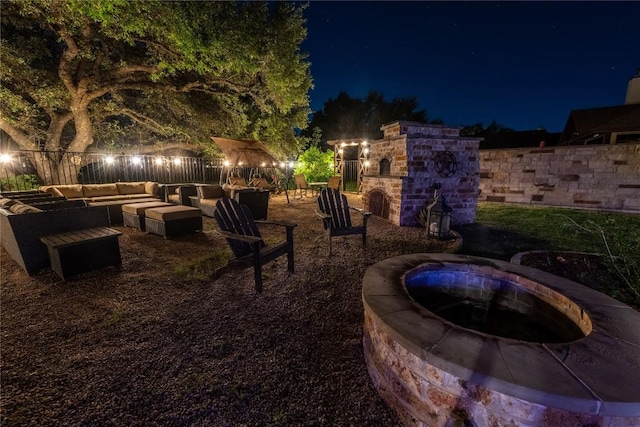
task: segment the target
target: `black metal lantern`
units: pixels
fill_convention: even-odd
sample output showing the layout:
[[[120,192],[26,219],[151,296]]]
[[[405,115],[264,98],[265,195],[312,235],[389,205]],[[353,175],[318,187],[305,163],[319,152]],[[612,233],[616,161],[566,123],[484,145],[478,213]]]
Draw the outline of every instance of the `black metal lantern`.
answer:
[[[451,222],[452,208],[445,203],[444,196],[440,195],[427,207],[427,211],[428,211],[426,224],[427,236],[441,239],[442,240],[450,237],[450,226]]]

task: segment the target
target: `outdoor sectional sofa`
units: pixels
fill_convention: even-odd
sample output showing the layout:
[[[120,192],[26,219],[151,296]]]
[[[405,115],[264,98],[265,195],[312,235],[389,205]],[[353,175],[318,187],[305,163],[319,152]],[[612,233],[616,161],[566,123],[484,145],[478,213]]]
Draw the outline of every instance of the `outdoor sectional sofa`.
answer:
[[[214,216],[217,201],[223,197],[229,197],[229,192],[225,191],[222,186],[218,185],[207,185],[197,187],[197,197],[198,195],[197,204],[202,211],[203,215],[210,217]]]
[[[145,182],[122,182],[102,184],[91,184],[49,185],[40,187],[40,191],[45,191],[50,193],[54,196],[63,196],[68,200],[81,200],[85,202],[87,206],[106,206],[108,210],[110,223],[112,225],[123,223],[122,212],[122,205],[128,203],[152,201],[159,199],[159,184],[155,182],[147,181]]]
[[[241,204],[248,206],[255,220],[263,220],[267,218],[267,214],[269,197],[269,191],[261,188],[246,186],[225,184],[223,185],[201,185],[197,187],[197,203],[203,214],[210,217],[214,216],[217,201],[223,197],[227,197],[235,199]]]
[[[40,241],[41,237],[53,234],[81,230],[89,228],[109,226],[109,220],[108,209],[104,206],[86,207],[83,200],[48,200],[26,203],[22,201],[5,198],[0,198],[0,239],[2,246],[15,261],[21,267],[30,275],[50,266],[50,261],[47,246]]]

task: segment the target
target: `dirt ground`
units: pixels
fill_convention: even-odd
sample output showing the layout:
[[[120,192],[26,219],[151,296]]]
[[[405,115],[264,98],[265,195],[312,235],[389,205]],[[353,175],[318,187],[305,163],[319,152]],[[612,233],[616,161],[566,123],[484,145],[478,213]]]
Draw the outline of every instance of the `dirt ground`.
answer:
[[[373,216],[369,223],[367,249],[363,251],[360,236],[335,237],[332,257],[312,198],[287,202],[283,193],[270,199],[269,219],[295,221],[295,274],[288,275],[284,256],[264,268],[264,291],[258,295],[254,289],[252,269],[221,269],[232,256],[225,241],[216,234],[213,219],[205,218],[204,232],[168,240],[129,228],[114,227],[123,232],[120,243],[123,260],[122,269],[109,268],[87,273],[63,283],[50,269],[29,278],[2,249],[0,253],[1,293],[1,358],[0,423],[4,426],[157,426],[394,426],[400,423],[372,386],[363,360],[361,279],[366,269],[379,260],[406,253],[451,251],[452,244],[426,240],[422,228],[399,228]],[[487,255],[507,255],[488,248],[506,240],[475,232],[464,244],[470,252],[485,245]],[[270,243],[284,238],[283,230],[267,226],[262,229]],[[351,206],[362,207],[360,197],[349,194]]]
[[[288,276],[285,256],[265,266],[263,293],[255,293],[252,268],[214,272],[232,257],[225,241],[215,233],[214,220],[205,217],[205,232],[168,240],[129,228],[114,227],[124,233],[120,239],[123,269],[108,268],[88,273],[63,283],[50,269],[30,277],[1,250],[1,421],[2,426],[66,425],[135,426],[169,425],[244,426],[398,425],[398,421],[373,388],[363,360],[360,280],[367,267],[378,261],[401,253],[446,251],[447,245],[428,241],[420,228],[397,228],[375,217],[370,220],[366,252],[358,235],[333,239],[334,256],[328,257],[328,247],[314,199],[292,200],[288,205],[284,194],[270,198],[269,219],[295,221],[295,274]],[[262,228],[269,242],[284,238],[284,232],[278,228]],[[359,197],[349,195],[351,206],[362,207]]]

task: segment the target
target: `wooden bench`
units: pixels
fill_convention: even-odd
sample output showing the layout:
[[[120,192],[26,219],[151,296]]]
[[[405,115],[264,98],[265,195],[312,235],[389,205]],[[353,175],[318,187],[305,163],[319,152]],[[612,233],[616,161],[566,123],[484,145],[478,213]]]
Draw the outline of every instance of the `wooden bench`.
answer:
[[[120,267],[122,263],[118,239],[123,233],[108,227],[96,227],[44,236],[39,239],[47,246],[52,269],[64,280],[71,276],[109,266]]]

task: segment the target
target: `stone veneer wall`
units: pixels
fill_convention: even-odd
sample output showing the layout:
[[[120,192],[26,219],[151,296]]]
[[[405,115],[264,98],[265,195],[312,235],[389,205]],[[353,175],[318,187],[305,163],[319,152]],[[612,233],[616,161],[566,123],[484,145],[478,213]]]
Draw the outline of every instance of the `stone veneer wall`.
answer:
[[[572,412],[522,400],[460,378],[423,360],[402,346],[379,324],[379,320],[365,309],[365,320],[363,341],[364,353],[368,371],[374,385],[380,395],[396,414],[405,426],[426,427],[447,427],[461,425],[471,425],[475,427],[494,426],[544,427],[572,426],[588,426],[630,427],[637,425],[638,417],[614,417]]]
[[[585,207],[602,209],[640,211],[640,143],[575,146],[562,147],[484,150],[480,151],[480,192],[478,200],[487,201],[573,207]]]
[[[385,137],[370,144],[369,160],[370,164],[368,174],[363,178],[362,193],[365,208],[369,208],[369,193],[373,190],[379,190],[384,192],[389,203],[389,221],[399,226],[412,226],[419,225],[416,216],[433,195],[432,184],[437,183],[442,185],[440,192],[445,195],[446,203],[453,208],[452,225],[471,223],[475,221],[479,180],[479,161],[478,156],[479,138],[467,138],[458,136],[461,129],[410,122],[395,122],[381,127]],[[434,158],[439,152],[451,152],[457,160],[457,169],[451,177],[442,177],[436,173]],[[390,160],[390,176],[380,176],[379,163],[383,159]]]

